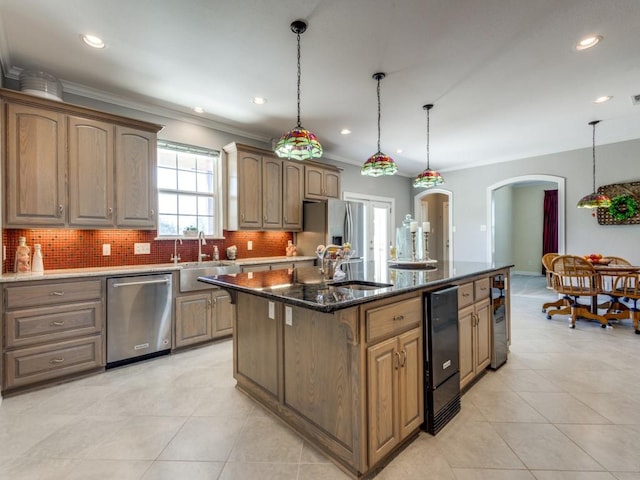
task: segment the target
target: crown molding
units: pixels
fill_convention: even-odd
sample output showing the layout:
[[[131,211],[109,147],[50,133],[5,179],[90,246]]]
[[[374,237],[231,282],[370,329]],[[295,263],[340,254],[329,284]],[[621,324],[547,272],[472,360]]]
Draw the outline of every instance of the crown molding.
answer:
[[[64,92],[71,94],[146,113],[186,122],[213,129],[226,133],[239,136],[266,143],[271,142],[271,137],[258,134],[234,127],[215,120],[209,119],[200,115],[196,116],[168,107],[153,103],[151,99],[146,99],[142,101],[92,88],[87,86],[66,80],[61,80]]]

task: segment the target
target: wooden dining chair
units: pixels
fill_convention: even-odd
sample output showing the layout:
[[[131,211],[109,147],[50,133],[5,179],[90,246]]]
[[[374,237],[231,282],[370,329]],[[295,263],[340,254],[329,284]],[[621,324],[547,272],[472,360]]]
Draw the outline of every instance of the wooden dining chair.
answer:
[[[607,273],[600,272],[601,282],[601,287],[604,294],[608,295],[610,299],[609,301],[598,305],[598,309],[606,309],[606,315],[609,320],[616,319],[622,319],[629,318],[628,307],[621,301],[621,297],[614,287],[617,277],[617,272]],[[616,266],[615,265],[629,266],[633,265],[629,261],[621,257],[611,256],[605,256],[610,261],[608,265]]]
[[[564,296],[555,301],[542,303],[542,312],[547,314],[546,318],[551,319],[553,315],[566,315],[570,314],[571,298]],[[554,290],[552,277],[553,275],[551,268],[552,260],[558,257],[558,253],[547,253],[542,256],[542,264],[545,269],[545,272],[547,284],[547,289]],[[555,310],[546,311],[550,308],[555,308]]]
[[[606,312],[604,316],[608,319],[620,319],[631,318],[634,330],[636,334],[640,334],[639,324],[640,320],[640,309],[638,306],[638,300],[640,300],[640,273],[636,272],[620,272],[615,275],[612,289],[619,298],[623,298],[633,305],[622,311],[613,313]]]
[[[602,328],[608,327],[608,323],[606,318],[591,311],[589,305],[582,304],[578,302],[578,298],[583,297],[597,298],[597,294],[601,293],[600,282],[600,278],[592,264],[582,257],[573,255],[561,255],[553,259],[551,266],[553,285],[555,291],[560,294],[570,297],[572,301],[570,308],[571,322],[570,328],[575,328],[575,323],[578,318],[584,318],[600,321]]]

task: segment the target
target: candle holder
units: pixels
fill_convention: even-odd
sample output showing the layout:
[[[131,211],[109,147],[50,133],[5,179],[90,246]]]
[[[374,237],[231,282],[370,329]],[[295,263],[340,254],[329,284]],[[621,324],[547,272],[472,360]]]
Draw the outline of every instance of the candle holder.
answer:
[[[429,232],[425,232],[423,233],[424,239],[424,254],[425,260],[429,260],[430,259],[429,254],[429,242],[428,238],[429,236]]]
[[[416,261],[416,232],[410,232],[411,234],[412,250],[411,257],[411,261],[414,262]]]

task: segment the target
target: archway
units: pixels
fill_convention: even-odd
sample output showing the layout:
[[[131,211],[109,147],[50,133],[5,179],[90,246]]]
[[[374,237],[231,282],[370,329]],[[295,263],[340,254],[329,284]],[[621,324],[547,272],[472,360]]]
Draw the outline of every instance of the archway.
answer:
[[[418,221],[426,220],[426,218],[420,218],[422,210],[422,200],[431,195],[438,194],[446,196],[447,212],[446,224],[446,231],[443,231],[444,237],[439,238],[445,242],[448,242],[448,261],[452,263],[454,255],[452,238],[453,230],[453,193],[452,191],[440,188],[429,188],[419,193],[414,196],[414,216]]]
[[[487,262],[494,262],[495,240],[495,232],[494,203],[496,191],[502,187],[520,184],[551,183],[557,185],[558,195],[558,253],[563,254],[565,251],[565,178],[551,175],[524,175],[503,180],[487,187],[487,224],[490,228],[487,228]]]

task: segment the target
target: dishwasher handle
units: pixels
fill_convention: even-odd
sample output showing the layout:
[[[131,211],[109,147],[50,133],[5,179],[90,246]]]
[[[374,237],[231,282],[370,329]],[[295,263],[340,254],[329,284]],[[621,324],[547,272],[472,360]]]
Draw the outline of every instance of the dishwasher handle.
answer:
[[[163,279],[143,281],[139,281],[120,283],[113,283],[112,287],[140,286],[138,285],[164,284],[168,284],[171,282],[170,281],[167,277]]]

